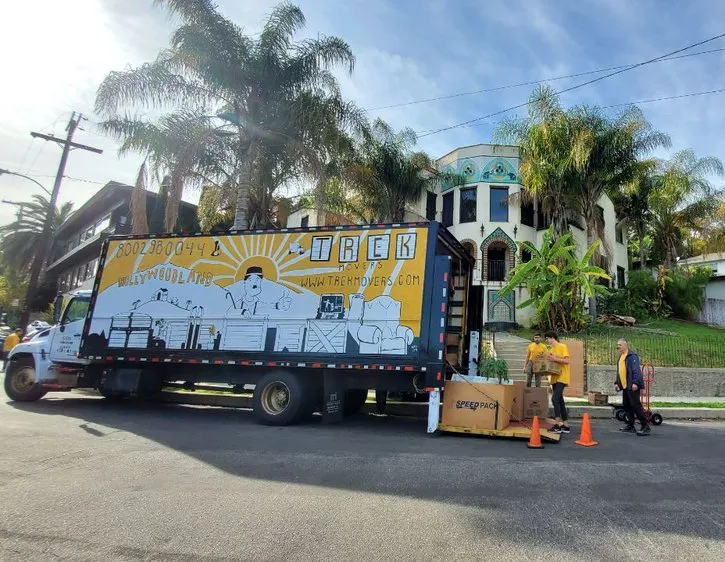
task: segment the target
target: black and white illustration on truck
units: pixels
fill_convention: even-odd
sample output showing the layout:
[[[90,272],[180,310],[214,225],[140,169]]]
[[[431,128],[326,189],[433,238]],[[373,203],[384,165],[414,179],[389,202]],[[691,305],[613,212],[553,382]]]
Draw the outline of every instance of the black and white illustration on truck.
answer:
[[[294,248],[311,248],[300,252],[289,252],[289,243],[281,253],[271,243],[265,254],[249,255],[239,264],[237,274],[216,275],[215,256],[183,264],[168,259],[142,270],[136,261],[132,275],[127,271],[100,293],[94,308],[84,350],[90,354],[116,349],[157,350],[273,352],[294,354],[329,355],[347,354],[408,356],[417,353],[419,336],[403,319],[404,291],[422,291],[420,280],[411,273],[401,274],[404,258],[396,261],[377,235],[371,251],[385,251],[393,276],[374,278],[374,272],[382,267],[376,262],[318,264],[309,259],[323,251],[333,255],[337,238],[329,235]],[[295,270],[273,261],[279,253],[279,258],[300,263]],[[224,286],[219,281],[224,277],[232,277]],[[206,263],[208,272],[199,267],[202,261]],[[215,243],[215,252],[226,247]],[[113,264],[113,255],[109,251],[107,259]]]

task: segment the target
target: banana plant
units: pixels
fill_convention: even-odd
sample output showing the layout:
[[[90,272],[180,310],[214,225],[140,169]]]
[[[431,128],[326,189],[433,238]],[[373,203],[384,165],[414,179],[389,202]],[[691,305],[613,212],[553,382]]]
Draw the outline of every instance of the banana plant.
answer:
[[[586,299],[595,297],[600,294],[607,294],[607,288],[597,282],[601,279],[611,280],[609,275],[600,267],[588,263],[601,242],[595,241],[579,259],[576,254],[577,246],[570,232],[555,238],[553,225],[544,233],[541,248],[537,248],[528,241],[519,242],[519,245],[530,253],[531,259],[527,262],[519,264],[511,270],[508,282],[501,290],[499,294],[504,296],[512,292],[518,286],[525,286],[530,297],[520,304],[518,308],[534,306],[536,323],[543,329],[559,330],[570,332],[580,330],[587,321],[584,305]]]

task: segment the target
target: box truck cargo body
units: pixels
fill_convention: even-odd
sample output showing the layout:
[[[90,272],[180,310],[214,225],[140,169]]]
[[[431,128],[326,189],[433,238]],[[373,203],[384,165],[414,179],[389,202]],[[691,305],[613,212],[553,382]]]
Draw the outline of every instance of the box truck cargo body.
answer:
[[[451,356],[445,345],[452,334],[466,337],[465,311],[472,262],[460,244],[437,223],[226,232],[218,234],[113,237],[105,241],[92,293],[77,295],[68,302],[60,323],[44,342],[12,354],[16,367],[23,363],[24,377],[33,376],[28,399],[45,391],[92,385],[108,396],[123,396],[158,390],[167,381],[255,384],[254,412],[266,423],[290,423],[316,409],[329,410],[331,419],[345,410],[352,411],[368,389],[407,391],[441,388]],[[463,364],[462,348],[454,352],[453,361]],[[459,314],[449,313],[453,305]]]

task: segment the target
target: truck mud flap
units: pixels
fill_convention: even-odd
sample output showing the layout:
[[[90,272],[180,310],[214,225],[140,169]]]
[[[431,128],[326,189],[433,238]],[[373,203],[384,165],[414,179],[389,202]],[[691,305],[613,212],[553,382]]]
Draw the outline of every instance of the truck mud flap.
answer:
[[[323,392],[322,415],[322,423],[336,423],[342,421],[344,417],[344,405],[346,389],[345,380],[333,371],[325,369],[323,373]]]

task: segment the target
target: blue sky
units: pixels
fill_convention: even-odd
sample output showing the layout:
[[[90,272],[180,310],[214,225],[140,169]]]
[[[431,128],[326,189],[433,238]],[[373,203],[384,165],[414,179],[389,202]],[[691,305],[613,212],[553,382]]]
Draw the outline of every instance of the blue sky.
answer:
[[[303,35],[334,34],[347,40],[358,58],[354,76],[339,76],[344,93],[362,107],[369,108],[639,62],[725,32],[725,4],[714,0],[673,1],[561,0],[407,0],[396,2],[385,0],[299,0],[309,25]],[[61,134],[72,109],[92,113],[95,88],[108,71],[150,60],[166,44],[173,22],[149,0],[74,0],[72,9],[50,0],[27,0],[21,3],[2,3],[0,21],[11,23],[0,37],[4,79],[0,95],[0,167],[30,174],[50,186],[60,152],[53,145],[29,138],[30,129]],[[725,52],[648,65],[563,95],[562,100],[567,106],[581,103],[607,105],[724,88]],[[673,137],[673,149],[692,148],[700,155],[715,155],[725,160],[725,93],[640,105],[653,124]],[[429,131],[481,116],[524,102],[533,87],[529,86],[369,112],[390,121],[396,128],[408,126],[417,131]],[[114,142],[99,136],[89,121],[76,139],[105,148],[104,156],[74,152],[66,174],[85,181],[67,180],[60,199],[81,203],[109,179],[133,183],[138,158],[117,159]],[[489,141],[497,118],[421,138],[418,146],[436,158],[456,147]],[[223,13],[254,34],[275,2],[218,0]],[[27,199],[34,189],[30,183],[1,176],[0,193],[3,198]],[[552,82],[554,88],[565,88],[587,80],[583,77]],[[14,210],[5,204],[0,211],[0,224],[10,220]],[[693,50],[725,48],[724,38]],[[63,50],[59,39],[69,25],[74,30]],[[189,193],[185,198],[194,201],[199,194]]]

